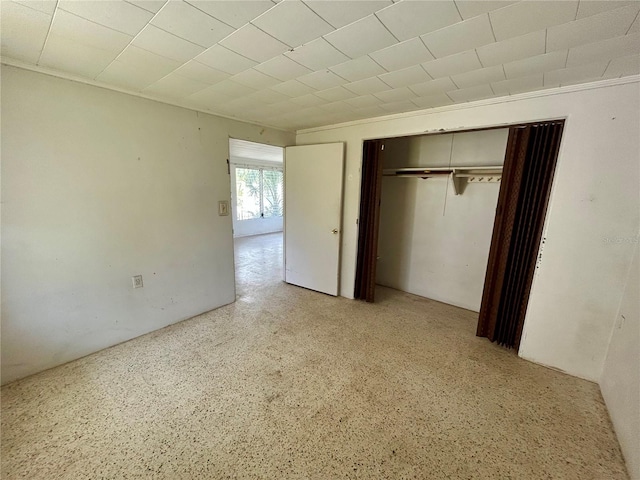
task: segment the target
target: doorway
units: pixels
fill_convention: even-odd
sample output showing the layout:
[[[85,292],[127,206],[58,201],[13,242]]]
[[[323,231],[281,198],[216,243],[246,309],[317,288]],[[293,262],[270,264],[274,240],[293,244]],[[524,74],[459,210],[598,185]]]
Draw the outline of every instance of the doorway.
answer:
[[[237,295],[243,297],[261,287],[282,281],[284,206],[284,151],[282,147],[229,138],[229,167],[231,194],[231,211],[233,226],[234,250]]]
[[[428,155],[414,155],[422,146],[409,145],[403,154],[384,152],[385,146],[393,139],[364,141],[357,266],[354,297],[373,302],[381,257],[385,256],[384,248],[379,245],[381,206],[387,189],[383,192],[381,178],[385,175],[405,178],[411,176],[416,183],[436,177],[446,181],[445,205],[452,192],[456,195],[464,195],[471,182],[482,183],[500,182],[495,191],[496,208],[491,207],[491,223],[484,222],[484,227],[493,225],[493,232],[488,236],[484,260],[486,265],[477,281],[468,283],[476,286],[479,316],[477,335],[486,337],[506,347],[518,349],[539,248],[553,176],[558,155],[564,120],[500,127],[505,134],[500,162],[485,165],[474,161],[487,148],[464,148],[469,165],[454,161],[455,141],[446,142],[445,137],[466,136],[479,133],[488,139],[499,130],[493,128],[441,133],[419,136],[429,141]],[[452,286],[463,285],[467,278],[458,281],[448,262],[438,278],[439,269],[462,239],[473,238],[474,233],[458,230],[458,238],[450,234],[439,242],[446,247],[429,267],[420,269],[423,281],[437,284],[430,291],[447,291],[446,282],[453,279]],[[438,238],[442,236],[438,226],[445,227],[452,222],[438,222],[435,216],[415,214],[408,228],[425,232],[423,238]],[[433,253],[427,246],[414,241],[408,250],[411,258],[406,269],[393,267],[408,277],[415,271],[416,258],[423,259]],[[416,158],[434,160],[439,150],[449,150],[448,165],[445,157],[440,164],[414,165]],[[403,207],[399,201],[391,211],[395,222],[402,218],[401,212],[404,207],[416,210],[416,203],[414,198]],[[384,154],[391,159],[402,157],[409,160],[406,165],[385,168]],[[461,218],[480,203],[475,201],[458,210]],[[427,211],[435,202],[423,202],[419,207]],[[384,233],[397,230],[387,224]],[[453,223],[464,224],[457,217]],[[469,146],[474,142],[460,142]]]

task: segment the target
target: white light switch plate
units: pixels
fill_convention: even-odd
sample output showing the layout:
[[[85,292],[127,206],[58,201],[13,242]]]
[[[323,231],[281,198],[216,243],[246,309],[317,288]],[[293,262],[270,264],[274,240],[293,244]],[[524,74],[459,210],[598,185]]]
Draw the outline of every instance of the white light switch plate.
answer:
[[[219,209],[218,207],[219,216],[228,216],[229,214],[229,202],[227,201],[219,201],[218,204]]]

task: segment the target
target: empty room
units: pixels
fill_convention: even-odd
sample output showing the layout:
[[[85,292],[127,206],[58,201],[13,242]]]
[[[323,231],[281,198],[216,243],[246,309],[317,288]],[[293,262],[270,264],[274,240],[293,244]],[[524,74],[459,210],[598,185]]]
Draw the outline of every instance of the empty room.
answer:
[[[640,479],[640,0],[0,0],[1,375],[0,476],[4,479],[258,479]]]

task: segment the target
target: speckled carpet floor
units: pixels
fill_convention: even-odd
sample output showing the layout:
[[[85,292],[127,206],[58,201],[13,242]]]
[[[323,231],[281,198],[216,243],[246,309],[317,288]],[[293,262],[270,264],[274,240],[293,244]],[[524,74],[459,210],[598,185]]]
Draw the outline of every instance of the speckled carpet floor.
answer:
[[[238,302],[15,383],[2,388],[2,479],[114,479],[137,478],[180,479],[323,479],[346,478],[377,479],[627,479],[621,455],[597,385],[522,361],[512,353],[474,335],[478,314],[382,287],[375,305],[327,296],[281,283],[281,235],[241,239],[237,242]]]

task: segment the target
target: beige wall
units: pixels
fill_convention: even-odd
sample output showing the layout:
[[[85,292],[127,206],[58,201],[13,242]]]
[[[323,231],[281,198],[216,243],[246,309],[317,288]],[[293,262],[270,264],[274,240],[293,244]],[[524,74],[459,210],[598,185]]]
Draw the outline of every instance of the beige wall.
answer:
[[[2,379],[4,383],[71,360],[234,301],[235,297],[231,216],[219,217],[216,202],[230,199],[230,182],[226,164],[229,137],[279,145],[293,144],[293,134],[229,120],[62,79],[2,65]],[[144,275],[144,288],[132,289],[131,275]]]
[[[611,246],[622,243],[630,243],[636,246],[635,256],[629,270],[629,274],[624,294],[618,312],[600,382],[602,393],[621,446],[631,478],[635,480],[640,479],[640,250],[639,243],[640,235],[629,237],[612,238]]]
[[[546,91],[542,96],[525,95],[500,101],[494,100],[421,112],[387,119],[372,119],[348,125],[297,132],[297,144],[307,144],[346,141],[346,159],[341,277],[341,295],[353,297],[357,242],[357,225],[363,140],[446,130],[456,130],[559,118],[567,118],[546,223],[544,252],[535,276],[525,323],[520,353],[521,357],[595,381],[599,379],[633,251],[633,244],[610,245],[604,239],[611,237],[629,237],[637,234],[640,221],[638,212],[640,139],[640,89],[636,78],[624,83],[587,89]]]

